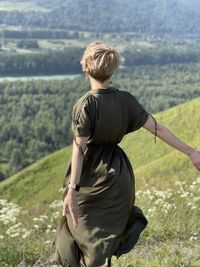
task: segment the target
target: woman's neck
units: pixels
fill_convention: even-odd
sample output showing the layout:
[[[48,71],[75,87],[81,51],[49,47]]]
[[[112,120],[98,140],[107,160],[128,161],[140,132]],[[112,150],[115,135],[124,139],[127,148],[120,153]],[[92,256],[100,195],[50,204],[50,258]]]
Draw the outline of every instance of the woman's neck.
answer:
[[[107,89],[110,85],[110,80],[107,80],[103,82],[100,82],[90,77],[90,82],[92,90],[93,89]]]

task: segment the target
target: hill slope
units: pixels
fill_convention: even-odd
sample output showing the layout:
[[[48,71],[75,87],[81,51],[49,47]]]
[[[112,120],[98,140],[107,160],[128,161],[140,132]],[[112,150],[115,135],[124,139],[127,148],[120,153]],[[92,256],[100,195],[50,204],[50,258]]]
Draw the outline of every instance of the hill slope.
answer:
[[[0,15],[0,23],[10,25],[18,25],[38,27],[59,28],[64,28],[72,30],[89,31],[100,32],[98,31],[109,32],[122,32],[126,31],[137,32],[170,33],[199,33],[199,27],[200,20],[198,14],[195,10],[184,5],[182,5],[180,1],[172,0],[142,0],[128,0],[124,1],[118,0],[112,0],[108,1],[104,0],[97,1],[69,0],[62,1],[58,0],[53,1],[45,0],[36,0],[30,2],[30,9],[26,3],[23,11],[21,8],[21,1],[14,1],[7,1],[8,11],[5,11],[5,3],[4,2],[0,4],[0,10],[3,10]],[[12,12],[9,11],[10,7],[12,2],[14,6],[20,5],[20,8]]]
[[[178,0],[179,3],[187,7],[187,8],[191,8],[189,9],[194,10],[198,15],[200,11],[200,1],[198,0],[189,0],[191,1],[185,0]]]
[[[192,165],[185,155],[181,154],[162,142],[158,139],[155,145],[153,135],[141,128],[139,131],[126,135],[120,144],[130,159],[135,171],[136,181],[136,186],[138,190],[145,187],[152,186],[165,190],[166,186],[173,188],[173,185],[176,180],[188,180],[198,176],[198,171]],[[0,190],[1,197],[17,203],[26,208],[42,204],[49,203],[56,199],[61,199],[61,194],[58,189],[62,187],[64,171],[71,155],[71,146],[70,146],[49,155],[1,183]],[[191,145],[200,147],[200,98],[193,100],[155,115],[155,118],[173,131],[180,138]]]

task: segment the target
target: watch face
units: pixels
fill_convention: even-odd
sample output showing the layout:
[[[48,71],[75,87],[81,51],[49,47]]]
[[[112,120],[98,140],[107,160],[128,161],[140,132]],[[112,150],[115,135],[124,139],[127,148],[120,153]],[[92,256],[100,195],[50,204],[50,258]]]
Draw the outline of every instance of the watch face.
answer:
[[[74,189],[76,189],[76,185],[74,184],[70,186]]]
[[[69,184],[68,187],[73,189],[77,191],[79,191],[80,187],[78,184]]]

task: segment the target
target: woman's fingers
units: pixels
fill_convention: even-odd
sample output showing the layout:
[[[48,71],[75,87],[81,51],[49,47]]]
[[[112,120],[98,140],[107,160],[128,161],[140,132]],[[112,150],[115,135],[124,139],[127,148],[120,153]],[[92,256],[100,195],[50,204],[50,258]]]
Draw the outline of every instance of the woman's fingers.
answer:
[[[194,164],[196,168],[200,171],[200,162]]]
[[[200,151],[196,150],[195,150],[190,154],[190,158],[193,164],[196,168],[196,169],[200,171]]]
[[[69,209],[72,219],[74,228],[77,228],[78,224],[78,208],[73,206],[72,205]]]
[[[67,198],[65,198],[63,203],[63,207],[62,214],[64,217],[69,211],[68,202]]]
[[[70,212],[70,216],[71,215],[74,228],[77,228],[78,224],[78,205],[75,198],[73,199],[68,199],[67,196],[64,200],[63,204],[62,215],[65,216],[66,214],[66,213]]]
[[[62,216],[63,216],[67,215],[65,214],[69,212],[67,201],[64,201],[63,203]]]

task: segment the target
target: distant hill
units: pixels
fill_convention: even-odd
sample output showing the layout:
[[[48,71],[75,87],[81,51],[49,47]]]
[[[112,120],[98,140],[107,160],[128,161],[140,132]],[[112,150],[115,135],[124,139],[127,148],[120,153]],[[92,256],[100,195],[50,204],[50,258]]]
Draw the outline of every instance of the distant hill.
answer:
[[[149,33],[182,33],[199,33],[200,17],[194,8],[188,8],[183,0],[175,1],[177,0],[123,0],[125,1],[117,0],[102,0],[96,1],[90,0],[86,1],[80,0],[64,0],[66,1],[56,0],[52,1],[46,0],[40,0],[30,1],[31,9],[26,0],[23,11],[21,3],[24,1],[11,1],[7,1],[8,9],[7,11],[5,7],[2,10],[0,2],[0,23],[8,25],[18,25],[36,27],[58,28],[82,31],[105,32],[122,32],[126,31],[130,32]],[[190,1],[190,5],[198,6],[198,2]],[[20,4],[20,9],[14,9],[13,6],[16,6]],[[9,3],[13,3],[13,5],[9,5]]]
[[[178,0],[178,4],[179,3],[189,8],[194,11],[196,12],[194,13],[200,14],[200,1],[198,0],[189,0],[191,1],[187,0]]]
[[[179,180],[183,181],[190,180],[198,175],[198,171],[193,166],[186,156],[173,149],[158,139],[156,144],[154,144],[154,137],[144,129],[140,129],[139,131],[126,135],[120,144],[130,159],[134,169],[136,178],[136,184],[137,190],[151,186],[164,190],[168,187],[173,188],[175,180]],[[49,203],[56,199],[61,199],[61,194],[59,190],[62,186],[65,169],[71,156],[71,145],[47,156],[16,174],[8,179],[0,183],[0,192],[1,198],[5,198],[27,208]],[[159,113],[155,115],[156,119],[168,127],[180,138],[191,145],[200,147],[200,140],[199,136],[200,130],[200,98],[196,99]]]

